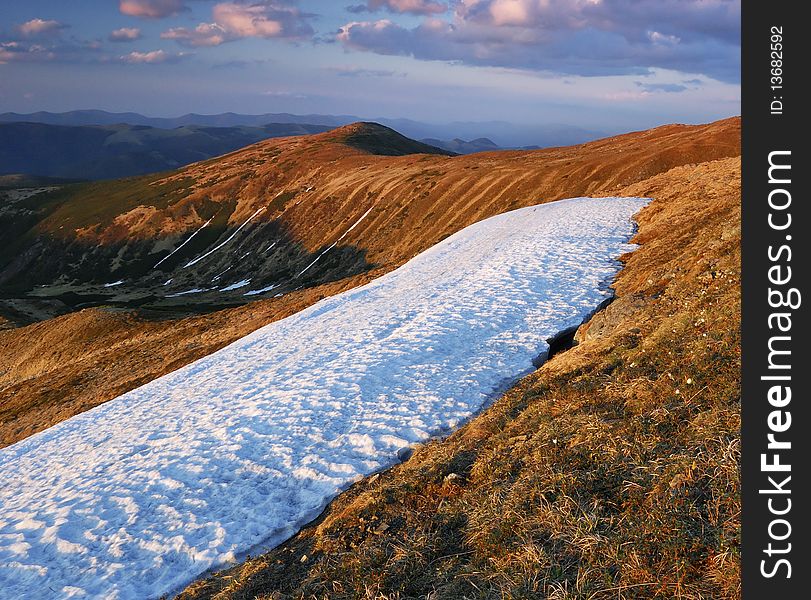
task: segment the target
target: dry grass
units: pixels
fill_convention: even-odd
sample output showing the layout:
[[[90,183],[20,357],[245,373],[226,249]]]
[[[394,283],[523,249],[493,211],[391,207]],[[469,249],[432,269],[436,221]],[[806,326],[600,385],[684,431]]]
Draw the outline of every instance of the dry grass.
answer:
[[[731,599],[740,595],[740,530],[739,445],[740,159],[726,159],[672,170],[616,192],[651,196],[656,200],[639,215],[641,248],[627,258],[616,284],[618,299],[577,333],[581,343],[520,382],[486,411],[451,436],[418,449],[410,460],[384,473],[363,480],[335,500],[319,520],[277,549],[190,586],[180,598],[378,598],[538,598],[584,600],[648,598]]]

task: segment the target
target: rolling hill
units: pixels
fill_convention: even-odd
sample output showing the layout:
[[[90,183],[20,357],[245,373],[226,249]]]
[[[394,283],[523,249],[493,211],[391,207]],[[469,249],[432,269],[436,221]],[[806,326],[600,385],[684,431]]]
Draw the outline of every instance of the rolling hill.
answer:
[[[0,290],[5,317],[22,322],[98,304],[149,309],[169,316],[217,309],[336,280],[382,266],[398,264],[473,221],[536,201],[583,195],[636,181],[666,169],[706,157],[719,158],[738,151],[737,120],[702,126],[670,126],[569,148],[491,153],[454,157],[379,125],[359,123],[312,136],[273,139],[168,174],[68,186],[2,205],[0,232],[7,242],[0,250]]]
[[[457,138],[449,141],[430,138],[420,140],[424,143],[450,151],[459,154],[469,154],[479,152],[494,151],[502,149],[488,138],[477,138],[473,140],[467,141]]]

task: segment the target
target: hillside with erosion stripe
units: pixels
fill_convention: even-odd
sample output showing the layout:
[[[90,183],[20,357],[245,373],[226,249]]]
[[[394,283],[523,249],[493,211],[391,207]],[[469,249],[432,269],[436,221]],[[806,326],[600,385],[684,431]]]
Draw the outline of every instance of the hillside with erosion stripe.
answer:
[[[732,119],[705,126],[668,126],[573,147],[534,151],[502,152],[452,157],[376,124],[355,124],[317,135],[269,140],[222,157],[195,164],[171,174],[70,186],[3,205],[0,232],[8,242],[0,250],[0,311],[9,319],[21,325],[83,307],[105,305],[148,310],[167,318],[217,310],[361,274],[377,267],[391,268],[468,224],[504,211],[554,199],[605,192],[683,164],[735,155],[739,148],[739,120]]]

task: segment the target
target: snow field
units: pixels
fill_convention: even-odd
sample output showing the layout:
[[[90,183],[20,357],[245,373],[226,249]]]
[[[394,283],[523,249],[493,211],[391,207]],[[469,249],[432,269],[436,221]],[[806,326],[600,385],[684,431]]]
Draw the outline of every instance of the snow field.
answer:
[[[546,338],[578,323],[611,293],[606,287],[620,267],[615,257],[634,248],[626,242],[634,232],[631,216],[648,201],[637,198],[570,199],[518,210],[481,221],[451,236],[402,267],[366,285],[323,300],[302,312],[268,325],[205,358],[0,451],[0,598],[154,598],[182,587],[209,568],[220,566],[253,549],[276,546],[320,513],[329,500],[359,478],[395,463],[399,449],[455,427],[480,409],[509,382],[531,370],[531,360],[547,349]]]

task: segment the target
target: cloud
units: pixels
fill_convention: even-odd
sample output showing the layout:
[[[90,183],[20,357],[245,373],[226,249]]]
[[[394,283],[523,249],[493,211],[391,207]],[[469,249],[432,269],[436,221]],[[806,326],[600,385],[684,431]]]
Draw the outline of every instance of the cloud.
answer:
[[[407,74],[403,72],[391,70],[374,69],[370,69],[358,67],[346,66],[327,67],[324,70],[338,75],[342,77],[405,77]]]
[[[15,27],[16,31],[23,36],[28,37],[53,36],[58,34],[68,26],[54,20],[44,20],[39,18],[35,18]]]
[[[740,0],[558,0],[458,0],[452,14],[442,18],[430,16],[414,27],[406,27],[386,19],[350,22],[342,27],[336,37],[346,48],[382,54],[412,56],[418,59],[460,62],[465,64],[537,70],[563,75],[597,76],[602,75],[645,74],[655,67],[705,75],[723,81],[740,81]]]
[[[686,86],[681,84],[665,83],[658,83],[652,84],[640,82],[635,82],[635,84],[643,90],[652,93],[658,92],[669,93],[679,93],[690,89]]]
[[[155,19],[169,17],[187,9],[183,0],[120,0],[119,5],[119,9],[122,14],[143,18],[151,18]]]
[[[160,38],[165,39],[174,40],[182,45],[195,47],[208,46],[217,46],[230,39],[228,32],[223,27],[216,23],[202,23],[197,25],[194,29],[189,29],[184,27],[172,28],[162,33]]]
[[[298,93],[286,91],[276,91],[270,90],[262,93],[263,96],[267,96],[277,98],[292,99],[301,100],[309,98],[306,95]]]
[[[444,13],[448,11],[449,7],[445,2],[440,2],[429,0],[369,0],[364,4],[348,6],[347,10],[352,13],[375,12],[385,9],[393,13],[408,13],[418,15],[431,15]]]
[[[0,64],[6,64],[12,62],[45,62],[55,60],[57,57],[56,53],[51,49],[38,44],[25,45],[15,41],[6,42],[0,43]]]
[[[207,46],[217,46],[225,42],[248,38],[275,38],[298,39],[310,36],[314,33],[308,22],[312,15],[302,12],[296,7],[287,2],[279,0],[248,4],[233,2],[217,3],[212,10],[213,23],[199,23],[194,29],[183,27],[172,28],[161,34],[161,38],[174,40],[182,45],[194,47]]]
[[[142,37],[140,28],[120,28],[111,32],[108,37],[108,40],[112,42],[128,42],[137,40]]]
[[[119,61],[128,64],[154,64],[175,63],[189,55],[185,53],[169,53],[163,50],[154,50],[156,51],[142,52],[134,51],[119,57]]]

